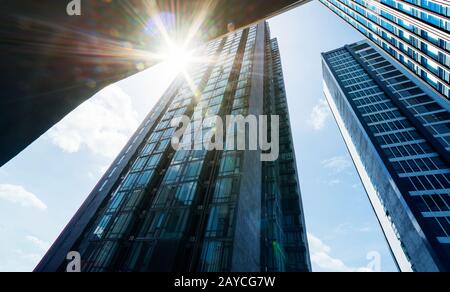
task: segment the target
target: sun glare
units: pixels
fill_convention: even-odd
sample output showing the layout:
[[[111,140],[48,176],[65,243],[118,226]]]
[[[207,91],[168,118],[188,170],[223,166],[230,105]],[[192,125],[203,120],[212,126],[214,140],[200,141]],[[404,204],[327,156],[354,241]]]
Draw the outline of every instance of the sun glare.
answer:
[[[164,54],[165,56],[165,61],[168,65],[170,69],[171,70],[175,73],[185,72],[188,67],[193,60],[192,52],[182,46],[178,47],[174,45]]]
[[[197,86],[189,75],[189,70],[192,65],[200,63],[211,63],[215,60],[204,56],[195,56],[193,48],[198,45],[196,38],[209,12],[214,10],[218,1],[210,0],[206,1],[201,1],[202,5],[197,7],[193,22],[186,32],[183,37],[182,43],[178,42],[179,38],[172,39],[165,25],[167,20],[162,17],[165,14],[160,12],[156,1],[144,1],[148,6],[150,18],[146,25],[150,26],[151,30],[157,29],[161,37],[161,48],[155,52],[145,52],[146,58],[161,62],[162,61],[170,73],[176,76],[182,74],[195,96],[199,95]]]

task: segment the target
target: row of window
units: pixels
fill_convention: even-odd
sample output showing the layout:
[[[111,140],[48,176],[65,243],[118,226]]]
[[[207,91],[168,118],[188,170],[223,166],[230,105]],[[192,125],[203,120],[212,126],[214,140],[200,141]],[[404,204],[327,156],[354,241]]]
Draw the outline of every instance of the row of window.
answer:
[[[211,203],[209,207],[209,215],[205,232],[205,239],[203,243],[198,270],[205,272],[210,272],[225,271],[229,270],[231,255],[231,248],[229,244],[232,240],[234,216],[239,184],[239,178],[241,163],[241,152],[224,151],[221,158],[216,181],[215,182],[214,191]],[[243,64],[250,60],[253,51],[256,28],[252,28],[249,34],[243,58]],[[245,100],[245,90],[238,89],[236,93],[231,112],[234,113],[237,109],[246,107],[243,102],[237,102],[237,100]],[[251,70],[244,65],[241,69],[240,75],[238,79],[239,83],[249,82],[249,73]]]
[[[376,69],[372,66],[374,69],[383,80],[389,83],[389,87],[400,96],[400,101],[404,103],[406,107],[410,110],[412,114],[416,116],[430,131],[436,137],[440,135],[448,133],[450,130],[450,113],[424,93],[420,88],[413,83],[397,69],[392,70],[388,73]],[[440,138],[439,141],[446,147],[450,147],[449,140]],[[359,52],[370,67],[372,65],[365,55]],[[396,78],[387,79],[394,76]],[[379,55],[377,52],[375,55]]]
[[[401,130],[412,127],[392,103],[384,101],[385,95],[373,95],[369,97],[371,103],[365,103],[365,98],[359,97],[359,108],[364,114],[366,123],[371,124],[371,130],[378,135],[379,141],[389,159],[395,171],[402,177],[409,180],[411,192],[427,190],[446,190],[449,186],[449,168],[430,147],[427,143],[417,141],[420,136],[415,130]],[[430,98],[416,95],[422,93],[416,85],[412,83],[397,70],[391,70],[385,71],[377,70],[378,75],[389,84],[391,89],[397,92],[404,98],[400,100],[412,108],[421,107],[422,112],[415,111],[415,116],[419,118],[435,110],[441,109],[441,107],[436,108],[436,103],[431,102]],[[436,235],[445,235],[448,227],[448,218],[429,218],[426,220],[435,220],[431,227]],[[415,207],[422,207],[421,211],[429,212],[437,209],[447,211],[448,206],[444,209],[436,203],[430,201],[426,204],[419,204]],[[359,54],[370,66],[372,61],[383,62],[382,58],[378,60],[373,56],[379,54],[366,54],[359,52]],[[435,195],[434,201],[443,201],[446,195]],[[385,108],[380,109],[379,104]],[[360,75],[366,75],[362,71]],[[402,96],[402,92],[408,93]],[[391,133],[387,135],[379,133]],[[386,146],[388,144],[397,146]],[[411,97],[414,93],[415,97]]]
[[[420,46],[413,49],[405,47],[404,43],[398,37],[393,37],[397,31],[403,31],[397,25],[393,26],[389,21],[395,22],[396,18],[384,11],[381,12],[382,18],[378,14],[371,14],[370,10],[365,11],[363,10],[358,13],[354,11],[356,5],[353,1],[341,0],[330,0],[326,1],[321,1],[333,11],[340,15],[359,30],[370,39],[376,43],[391,55],[409,68],[417,75],[426,81],[445,96],[449,96],[450,90],[445,81],[449,82],[450,74],[443,64],[446,64],[445,55],[441,53],[433,53],[434,48],[425,43],[424,48],[428,48],[428,52]],[[433,40],[425,36],[421,38],[413,38],[418,41],[424,39],[431,41]],[[445,42],[436,42],[436,46],[442,45],[445,49]],[[429,53],[428,56],[422,56],[416,52],[422,52],[426,54]],[[379,24],[379,27],[374,26],[369,20]],[[412,35],[408,35],[408,39],[413,39]],[[436,62],[431,60],[437,56]],[[385,30],[391,30],[390,34]],[[397,34],[401,36],[405,33]],[[405,51],[401,52],[402,48]]]

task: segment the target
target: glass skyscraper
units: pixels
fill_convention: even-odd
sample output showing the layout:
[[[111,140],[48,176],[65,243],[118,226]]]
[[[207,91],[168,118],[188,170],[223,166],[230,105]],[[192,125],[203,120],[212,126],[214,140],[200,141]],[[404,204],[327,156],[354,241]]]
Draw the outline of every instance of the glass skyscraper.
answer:
[[[267,271],[311,271],[301,197],[279,51],[276,40],[271,39],[268,24],[261,23],[209,43],[199,50],[198,55],[204,57],[205,63],[191,65],[187,73],[175,81],[154,108],[38,266],[35,271],[64,271],[67,265],[66,256],[71,250],[81,254],[82,272],[121,271],[190,271],[213,272],[236,271],[252,272]],[[262,151],[238,150],[196,150],[176,149],[171,146],[171,140],[177,130],[171,124],[172,119],[183,116],[191,117],[194,133],[197,119],[213,116],[240,115],[280,115],[280,155],[278,160],[271,162],[261,162]],[[218,129],[213,125],[200,128],[205,137]],[[225,140],[229,141],[232,130],[225,128]],[[192,135],[185,131],[182,144]]]
[[[432,90],[419,79],[370,42],[364,41],[335,50],[323,54],[324,91],[340,130],[366,189],[368,196],[378,218],[400,270],[405,271],[450,271],[450,104],[446,99]]]
[[[326,6],[358,30],[374,43],[424,81],[432,88],[450,100],[450,2],[442,0],[319,0]]]

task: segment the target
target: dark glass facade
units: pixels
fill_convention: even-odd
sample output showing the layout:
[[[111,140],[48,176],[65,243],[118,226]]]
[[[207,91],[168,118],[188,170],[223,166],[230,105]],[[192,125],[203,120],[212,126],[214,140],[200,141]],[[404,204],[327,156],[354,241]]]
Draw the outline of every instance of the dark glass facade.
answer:
[[[450,2],[441,0],[320,0],[325,6],[334,12],[359,31],[375,44],[424,81],[432,88],[450,100]]]
[[[207,44],[196,53],[210,61],[189,67],[188,77],[182,76],[174,82],[147,118],[39,265],[36,271],[54,271],[65,270],[65,257],[69,251],[80,251],[83,271],[101,272],[112,271],[190,271],[213,272],[240,271],[248,272],[271,271],[311,271],[299,186],[279,53],[276,41],[271,39],[268,24],[260,23]],[[273,162],[261,162],[261,151],[237,150],[233,147],[209,151],[197,149],[196,128],[200,124],[201,143],[217,130],[215,125],[205,126],[197,121],[211,116],[244,115],[265,115],[282,115],[280,128],[281,158]],[[181,144],[195,144],[192,151],[182,147],[175,150],[171,145],[171,140],[177,129],[171,125],[172,119],[185,115],[191,118],[191,130],[185,132]],[[225,142],[227,146],[233,131],[225,126]]]
[[[266,48],[265,73],[269,81],[265,83],[264,113],[268,115],[276,115],[280,117],[279,135],[280,147],[280,158],[273,162],[263,162],[263,168],[262,231],[262,249],[263,271],[268,272],[286,271],[290,272],[311,270],[309,258],[302,204],[292,135],[281,61],[277,39],[270,39],[270,32],[266,31]]]
[[[450,105],[446,100],[394,61],[380,49],[364,41],[323,54],[324,88],[326,96],[367,192],[400,269],[404,271],[449,271],[450,266]]]

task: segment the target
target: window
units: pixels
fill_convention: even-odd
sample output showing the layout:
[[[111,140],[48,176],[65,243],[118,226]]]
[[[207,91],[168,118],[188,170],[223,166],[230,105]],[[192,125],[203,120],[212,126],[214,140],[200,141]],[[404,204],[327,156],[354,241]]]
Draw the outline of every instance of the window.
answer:
[[[221,96],[217,96],[219,97],[216,97],[210,100],[209,104],[212,105],[220,104],[222,102],[223,98]]]
[[[101,271],[103,270],[99,268],[105,267],[109,265],[113,257],[114,256],[118,246],[117,243],[111,242],[106,242],[105,244],[96,246],[98,247],[96,248],[101,250],[97,253],[95,252],[93,253],[94,257],[89,259],[92,263],[93,267],[91,267],[91,271]]]
[[[127,264],[127,271],[145,271],[146,267],[146,263],[147,264],[150,262],[154,247],[154,243],[144,242],[135,242],[130,253],[130,259],[128,263]]]
[[[99,192],[102,192],[108,183],[109,181],[110,180],[106,179],[101,186],[99,190]]]
[[[175,129],[174,128],[170,128],[170,129],[165,130],[163,135],[162,135],[161,139],[164,139],[171,138],[173,134],[175,131]]]
[[[168,169],[165,177],[165,181],[168,182],[173,182],[177,181],[177,178],[180,171],[180,165],[174,165],[176,166],[172,166]]]
[[[136,160],[136,161],[133,165],[131,170],[134,171],[138,171],[142,170],[147,160],[147,159],[145,156],[144,158],[140,158]]]
[[[231,200],[233,196],[233,192],[236,190],[233,187],[235,184],[236,186],[235,179],[231,178],[223,178],[217,180],[214,193],[213,200],[214,203],[218,203],[227,202]]]
[[[113,169],[108,176],[108,178],[110,178],[114,175],[117,170],[117,166],[113,168]]]
[[[160,154],[155,155],[151,156],[147,163],[147,166],[146,164],[145,169],[153,169],[157,167],[162,155]]]
[[[96,228],[94,232],[94,235],[99,239],[101,239],[107,227],[109,222],[110,222],[112,215],[107,215],[103,217],[100,222]]]
[[[153,151],[156,145],[157,144],[153,143],[151,144],[147,144],[142,151],[141,155],[143,156],[148,155]]]
[[[120,193],[116,193],[111,200],[110,204],[107,210],[108,214],[110,212],[116,212],[117,210],[120,206],[123,201],[126,194],[125,192],[118,192]]]
[[[155,132],[157,133],[153,133],[150,138],[149,141],[153,143],[158,141],[161,136],[162,136],[162,132]]]
[[[124,210],[127,211],[132,211],[136,209],[140,204],[144,196],[144,191],[138,190],[134,191],[133,191],[124,207]]]
[[[196,161],[198,162],[193,162],[188,164],[185,171],[184,175],[184,179],[188,180],[197,178],[200,174],[201,168],[203,163],[201,162],[203,161]]]
[[[196,189],[197,184],[194,182],[189,182],[191,183],[186,183],[179,186],[177,192],[175,196],[176,202],[175,200],[175,204],[180,205],[191,205],[193,202],[195,193],[197,188]]]
[[[222,160],[220,168],[220,173],[221,175],[228,174],[237,174],[239,173],[240,163],[240,157],[237,157],[233,155],[226,155]]]
[[[169,140],[164,140],[159,143],[157,148],[155,152],[156,153],[164,152],[166,150],[169,143]]]
[[[147,236],[152,237],[156,236],[159,231],[161,231],[162,228],[166,217],[166,213],[164,212],[157,212],[155,213],[150,215],[150,216],[148,219],[150,223],[150,225],[147,232]]]
[[[190,158],[191,160],[195,160],[204,159],[205,155],[206,157],[207,151],[205,150],[193,150],[191,153]]]
[[[127,229],[131,221],[132,217],[130,213],[121,213],[115,220],[113,224],[111,229],[108,234],[108,238],[112,239],[113,238],[120,238],[123,236]]]
[[[226,271],[229,269],[230,245],[226,243],[217,241],[205,241],[202,252],[201,259],[199,265],[199,271],[204,272],[213,272]]]
[[[169,203],[170,198],[174,191],[173,188],[173,186],[163,186],[160,191],[159,191],[157,196],[153,205],[153,207],[159,208],[164,207]]]
[[[206,237],[227,237],[231,236],[232,225],[234,212],[234,208],[232,208],[226,205],[216,206],[212,207],[209,217],[206,233]]]
[[[131,189],[135,182],[138,176],[138,174],[136,173],[132,173],[127,176],[121,187],[120,191]]]
[[[176,237],[180,236],[183,232],[185,228],[187,222],[189,211],[188,209],[181,209],[176,210],[172,210],[172,214],[168,217],[167,224],[164,231],[163,237],[172,237],[176,236]]]
[[[189,151],[183,150],[178,150],[174,156],[172,163],[179,163],[185,161],[185,160],[188,156],[189,155]]]
[[[153,170],[149,170],[142,173],[137,181],[136,186],[138,188],[142,188],[146,187],[150,180],[152,176],[154,171]]]

